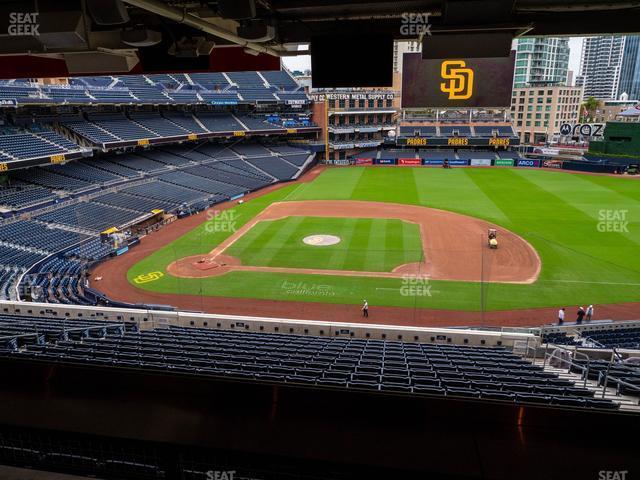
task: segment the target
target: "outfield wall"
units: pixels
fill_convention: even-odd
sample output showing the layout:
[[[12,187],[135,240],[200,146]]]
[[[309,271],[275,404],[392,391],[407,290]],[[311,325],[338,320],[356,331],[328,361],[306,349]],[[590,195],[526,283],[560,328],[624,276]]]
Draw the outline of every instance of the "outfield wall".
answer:
[[[614,173],[620,169],[622,165],[615,165],[569,160],[517,158],[507,159],[509,158],[491,159],[482,158],[474,159],[456,159],[448,158],[448,162],[451,167],[513,167],[536,168],[545,168],[557,170],[567,170],[594,173]],[[361,166],[373,165],[386,166],[413,166],[442,167],[446,154],[441,158],[418,158],[412,157],[394,158],[380,157],[382,158],[354,157],[349,164]]]
[[[539,344],[539,337],[522,329],[481,330],[458,328],[437,328],[347,323],[277,318],[208,314],[195,312],[95,307],[28,302],[0,301],[1,313],[28,317],[83,319],[138,323],[141,330],[160,328],[166,328],[171,325],[237,331],[247,331],[268,333],[370,339],[429,343],[456,344],[479,346],[503,346],[508,348],[525,349]]]

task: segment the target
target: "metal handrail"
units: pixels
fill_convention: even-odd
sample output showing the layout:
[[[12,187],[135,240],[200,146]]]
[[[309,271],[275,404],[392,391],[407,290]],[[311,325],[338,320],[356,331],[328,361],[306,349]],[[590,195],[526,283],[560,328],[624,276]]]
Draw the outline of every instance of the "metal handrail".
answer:
[[[553,353],[549,354],[548,351],[549,347],[549,343],[545,343],[545,353],[543,363],[543,370],[546,366],[547,358],[556,358],[561,361],[569,363],[569,367],[566,372],[571,372],[571,367],[574,366],[582,370],[583,385],[585,388],[591,367],[591,358],[587,355],[577,350],[577,346],[572,352],[572,350],[558,345],[554,345],[554,348],[566,351],[574,355],[571,360],[556,356]],[[579,354],[585,358],[586,358],[587,363],[586,367],[577,363],[573,361]]]
[[[608,372],[604,374],[603,389],[602,398],[604,398],[609,379],[614,381],[613,382],[619,385],[624,385],[631,388],[631,389],[636,390],[640,395],[640,386],[635,384],[630,383],[613,376],[609,375]],[[599,371],[599,376],[598,381],[602,380],[603,373]],[[619,388],[617,388],[616,393],[618,396],[619,392]],[[640,406],[640,399],[639,397],[638,402]]]

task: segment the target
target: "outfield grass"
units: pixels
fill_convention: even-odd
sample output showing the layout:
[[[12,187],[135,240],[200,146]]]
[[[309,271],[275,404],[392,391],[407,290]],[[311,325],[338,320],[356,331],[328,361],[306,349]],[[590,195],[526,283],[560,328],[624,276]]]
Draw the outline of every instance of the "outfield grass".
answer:
[[[362,278],[239,272],[208,279],[179,279],[168,275],[143,287],[153,291],[285,300],[302,300],[357,304],[366,297],[372,305],[382,305],[465,310],[480,310],[482,297],[486,308],[494,310],[533,307],[640,301],[640,184],[633,179],[514,168],[474,169],[457,169],[354,167],[328,169],[311,183],[292,185],[237,207],[237,226],[243,224],[272,202],[292,200],[327,200],[350,199],[412,204],[449,210],[491,221],[522,236],[536,248],[542,260],[542,270],[538,281],[533,285],[491,284],[482,289],[479,283],[433,281],[428,296],[402,296],[402,281],[397,279]],[[227,236],[226,232],[208,233],[203,225],[135,265],[128,273],[130,281],[139,274],[164,269],[171,261],[184,256],[208,252]],[[302,296],[286,288],[287,281],[329,286],[331,294],[321,298]],[[616,228],[623,231],[605,231]]]
[[[391,272],[395,267],[412,262],[422,261],[422,245],[418,225],[405,222],[397,219],[361,218],[333,218],[292,216],[283,219],[259,222],[233,244],[225,253],[240,258],[242,265],[299,268],[384,272]],[[316,246],[305,244],[303,238],[317,234],[325,234],[337,236],[341,239],[340,243],[327,246]]]

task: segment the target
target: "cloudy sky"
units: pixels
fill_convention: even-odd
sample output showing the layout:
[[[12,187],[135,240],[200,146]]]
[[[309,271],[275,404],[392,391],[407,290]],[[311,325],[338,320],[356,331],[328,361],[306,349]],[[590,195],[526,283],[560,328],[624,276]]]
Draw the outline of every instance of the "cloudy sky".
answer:
[[[580,58],[581,55],[582,37],[572,37],[569,42],[571,54],[570,54],[569,69],[573,70],[575,80],[575,76],[579,74]],[[292,71],[295,70],[299,70],[303,71],[310,68],[310,56],[304,55],[305,56],[289,57],[284,58],[283,62],[288,69]]]

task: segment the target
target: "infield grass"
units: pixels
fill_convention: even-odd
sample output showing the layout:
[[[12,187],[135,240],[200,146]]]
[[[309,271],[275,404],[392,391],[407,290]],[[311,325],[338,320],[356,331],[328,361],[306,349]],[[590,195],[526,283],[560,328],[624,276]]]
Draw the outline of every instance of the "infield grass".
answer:
[[[337,218],[292,216],[282,219],[259,222],[233,244],[225,253],[239,258],[243,265],[277,267],[383,272],[391,272],[395,267],[412,262],[422,261],[422,247],[418,225],[395,219],[363,218]],[[319,234],[335,235],[341,240],[337,244],[325,246],[308,245],[303,242],[305,237]]]
[[[283,300],[314,301],[358,304],[366,297],[372,305],[381,305],[480,311],[483,301],[486,308],[494,310],[549,306],[563,306],[640,301],[640,183],[635,179],[513,168],[464,168],[447,170],[419,167],[351,167],[327,169],[312,182],[288,186],[235,208],[239,227],[272,202],[292,200],[334,200],[345,199],[412,204],[448,210],[488,220],[520,235],[532,244],[542,259],[542,269],[538,281],[530,285],[432,281],[428,295],[416,296],[403,294],[403,280],[319,275],[293,275],[251,272],[233,272],[225,276],[206,279],[175,278],[167,274],[157,281],[137,286],[154,291]],[[128,275],[130,282],[139,274],[163,270],[174,260],[185,256],[209,252],[230,233],[223,232],[208,233],[202,225],[166,247],[153,253],[130,269]],[[305,296],[286,288],[287,282],[300,282],[328,287],[330,293],[322,297]]]

